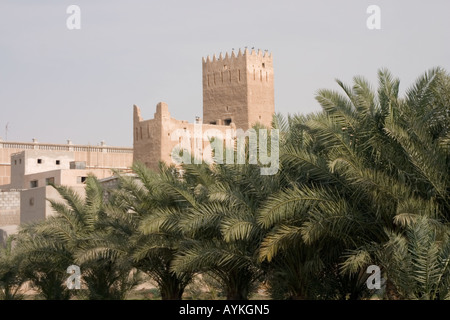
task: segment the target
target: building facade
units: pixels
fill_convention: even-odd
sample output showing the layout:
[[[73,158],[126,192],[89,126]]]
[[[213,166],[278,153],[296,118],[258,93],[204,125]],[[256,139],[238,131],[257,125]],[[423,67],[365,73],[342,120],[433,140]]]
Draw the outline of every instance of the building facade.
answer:
[[[11,182],[11,155],[27,150],[58,151],[73,152],[74,161],[80,161],[85,162],[88,169],[95,168],[112,169],[110,168],[125,169],[131,167],[133,160],[133,149],[129,148],[106,146],[103,142],[100,146],[78,145],[73,145],[69,140],[67,144],[56,144],[40,143],[35,140],[30,143],[2,141],[0,138],[0,189],[8,189]]]
[[[19,224],[42,220],[54,213],[47,199],[62,200],[52,184],[69,186],[83,197],[85,191],[84,182],[88,175],[92,174],[99,178],[106,187],[111,188],[117,186],[117,178],[112,177],[112,169],[127,171],[134,161],[139,161],[156,170],[160,161],[173,164],[174,149],[182,144],[193,156],[211,157],[213,143],[225,144],[236,141],[236,136],[257,124],[270,128],[274,112],[274,79],[273,58],[271,54],[246,50],[242,52],[203,58],[202,63],[203,107],[203,118],[199,118],[193,123],[172,118],[167,104],[163,102],[157,104],[153,119],[146,120],[142,118],[140,108],[135,105],[133,111],[133,148],[110,147],[103,143],[99,146],[73,145],[69,140],[67,144],[42,144],[35,140],[31,143],[9,142],[0,140],[0,242],[9,234],[15,232]],[[235,145],[227,145],[229,151]]]
[[[0,186],[0,244],[4,242],[8,236],[17,232],[19,224],[42,220],[54,214],[48,199],[63,201],[59,194],[52,184],[69,186],[83,197],[85,192],[84,180],[91,174],[100,179],[113,176],[112,170],[128,171],[132,164],[132,148],[126,148],[108,147],[104,145],[99,147],[49,144],[2,142],[0,144],[0,154],[2,158],[2,163],[0,167],[2,175],[2,181],[8,183]],[[10,157],[9,161],[5,161],[6,154]]]
[[[200,123],[202,134],[215,131],[224,138],[231,129],[235,134],[238,129],[246,131],[254,125],[258,123],[270,129],[275,110],[274,105],[274,83],[273,60],[272,55],[261,51],[248,51],[247,49],[243,52],[239,51],[237,55],[233,52],[229,54],[203,58],[202,62],[203,102],[203,119],[198,118],[195,123],[175,119],[171,117],[167,104],[163,102],[158,103],[153,119],[145,120],[141,117],[140,108],[135,105],[133,111],[133,160],[144,163],[149,167],[156,170],[160,160],[169,164],[173,163],[172,152],[176,146],[180,144],[182,139],[180,132],[187,131],[189,138],[188,149],[194,154],[199,147],[199,154],[205,155],[205,149],[208,153],[208,136],[204,137],[200,145],[193,139]]]

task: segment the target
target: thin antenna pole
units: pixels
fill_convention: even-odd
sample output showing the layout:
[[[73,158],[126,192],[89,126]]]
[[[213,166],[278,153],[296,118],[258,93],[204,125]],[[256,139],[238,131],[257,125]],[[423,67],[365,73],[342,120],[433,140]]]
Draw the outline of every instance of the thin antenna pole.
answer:
[[[5,141],[8,141],[8,129],[9,123],[8,121],[5,127]]]

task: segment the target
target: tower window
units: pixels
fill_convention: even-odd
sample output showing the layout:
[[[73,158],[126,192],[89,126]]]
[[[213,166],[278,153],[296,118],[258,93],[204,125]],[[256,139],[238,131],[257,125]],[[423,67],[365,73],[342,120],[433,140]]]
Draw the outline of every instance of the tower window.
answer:
[[[233,120],[229,118],[224,120],[224,125],[230,125],[232,121]]]
[[[241,80],[241,73],[239,68],[238,73],[238,79],[240,83]]]
[[[37,188],[38,186],[38,180],[32,180],[34,181],[30,181],[30,188]]]
[[[60,160],[56,160],[56,165],[60,165]]]
[[[216,121],[211,121],[210,124],[212,125],[216,125],[217,124]]]
[[[14,160],[14,164],[17,165],[17,160]]]
[[[46,185],[54,184],[55,182],[55,178],[53,177],[49,177],[51,178],[46,178]]]
[[[263,61],[262,66],[264,69],[265,67],[265,63]]]
[[[44,163],[43,162],[42,159],[37,159],[37,163],[40,164]]]

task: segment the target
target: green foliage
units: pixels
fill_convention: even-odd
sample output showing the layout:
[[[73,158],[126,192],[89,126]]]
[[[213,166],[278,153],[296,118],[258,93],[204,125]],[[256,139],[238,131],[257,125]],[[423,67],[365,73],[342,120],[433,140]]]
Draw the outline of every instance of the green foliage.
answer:
[[[4,247],[0,245],[0,300],[19,300],[23,298],[23,295],[19,292],[20,286],[24,283],[25,279],[20,271],[22,257],[20,256],[19,252],[13,250],[14,242],[14,237],[10,235],[7,239],[6,243]]]
[[[263,275],[263,272],[259,265],[256,254],[262,237],[262,231],[256,220],[261,203],[271,194],[275,191],[278,186],[277,178],[260,175],[259,166],[248,165],[212,165],[207,173],[215,178],[214,182],[202,185],[206,198],[200,203],[192,208],[181,218],[180,223],[183,233],[186,238],[183,249],[173,262],[173,270],[178,273],[187,270],[198,273],[205,273],[220,283],[228,299],[248,299]],[[199,176],[192,177],[191,172],[198,172],[190,166],[186,166],[186,181],[193,180]],[[196,188],[205,179],[198,179]]]
[[[386,299],[449,299],[450,219],[450,76],[440,67],[425,72],[400,98],[400,81],[387,70],[378,70],[378,89],[360,76],[354,77],[352,86],[337,80],[338,90],[320,89],[315,98],[322,107],[322,112],[305,115],[274,116],[273,127],[280,129],[280,171],[274,176],[264,176],[255,164],[231,164],[167,166],[162,163],[157,173],[136,162],[133,167],[133,175],[116,174],[121,184],[106,200],[100,183],[93,177],[87,178],[85,198],[68,187],[55,186],[64,201],[48,200],[57,214],[45,221],[25,226],[17,237],[17,246],[13,251],[11,244],[0,253],[0,294],[7,299],[20,298],[18,289],[25,279],[31,281],[46,299],[70,299],[73,293],[65,287],[66,267],[79,263],[88,299],[124,299],[144,273],[156,283],[162,299],[181,299],[186,287],[192,297],[206,296],[199,286],[199,279],[208,279],[211,298],[218,298],[221,291],[227,299],[248,299],[262,283],[273,299],[368,299],[374,293],[366,287],[368,265],[376,264],[381,267],[385,281],[382,291]]]
[[[196,206],[198,196],[191,186],[181,179],[179,171],[173,167],[167,167],[161,164],[159,173],[154,173],[143,165],[136,163],[133,167],[136,176],[119,176],[120,182],[120,187],[113,195],[114,199],[113,204],[106,209],[108,217],[107,228],[111,229],[117,237],[117,245],[126,243],[126,247],[123,251],[123,256],[128,258],[134,267],[148,275],[151,279],[157,283],[162,299],[181,299],[185,288],[192,280],[193,273],[190,271],[175,273],[171,270],[172,263],[180,250],[181,243],[184,239],[179,224],[180,217],[190,208]],[[107,242],[115,243],[109,239]]]
[[[400,295],[405,299],[423,299],[427,300],[446,299],[450,299],[450,228],[439,223],[434,222],[425,217],[418,217],[417,220],[409,224],[403,234],[390,234],[388,242],[384,244],[378,253],[380,262],[385,268],[388,276],[395,286]]]
[[[355,77],[353,87],[337,82],[343,92],[319,90],[316,97],[323,109],[323,113],[304,117],[290,117],[286,120],[278,116],[276,122],[289,131],[288,140],[281,152],[283,175],[293,185],[272,195],[263,205],[258,218],[259,224],[267,230],[260,249],[260,260],[269,262],[281,260],[281,265],[289,265],[289,260],[296,254],[298,262],[292,265],[302,269],[289,272],[290,276],[299,275],[291,279],[285,275],[281,286],[293,296],[311,298],[332,297],[339,290],[338,298],[363,298],[368,293],[360,288],[366,277],[364,271],[370,263],[382,263],[380,249],[392,240],[392,235],[403,231],[410,235],[404,241],[405,246],[421,243],[418,263],[438,269],[446,262],[445,257],[432,257],[432,238],[425,241],[424,236],[432,237],[432,230],[426,229],[420,234],[404,230],[416,224],[420,217],[428,217],[428,221],[440,221],[448,229],[449,219],[450,162],[448,148],[448,120],[449,77],[442,69],[436,68],[423,74],[407,92],[404,100],[398,96],[399,82],[386,70],[379,70],[379,87],[376,93],[362,77]],[[387,272],[388,282],[396,287],[397,292],[414,292],[414,286],[420,294],[413,297],[437,298],[429,290],[430,279],[422,269],[414,282],[409,281],[408,290],[399,279],[410,279],[403,275],[395,277],[394,270],[410,273],[403,256],[405,265],[397,265]],[[304,280],[308,271],[306,263],[311,255],[304,253],[310,250],[320,257],[323,267],[317,268],[310,277],[334,284],[329,288],[323,287],[320,294]],[[447,275],[443,273],[440,278],[447,279]],[[303,284],[292,290],[295,284]]]
[[[111,248],[110,244],[117,244],[120,240],[113,242],[105,241],[111,239],[109,230],[103,228],[106,219],[103,189],[95,177],[89,176],[86,181],[86,197],[82,197],[72,189],[64,186],[54,186],[64,201],[48,200],[57,214],[44,221],[25,226],[20,234],[18,249],[25,258],[23,271],[26,276],[46,299],[69,299],[77,290],[69,291],[64,281],[69,277],[65,270],[72,264],[79,265],[83,282],[87,286],[89,299],[101,300],[106,299],[124,299],[128,291],[136,285],[136,278],[128,258],[123,258],[127,251],[122,247]],[[121,255],[118,249],[123,249]]]

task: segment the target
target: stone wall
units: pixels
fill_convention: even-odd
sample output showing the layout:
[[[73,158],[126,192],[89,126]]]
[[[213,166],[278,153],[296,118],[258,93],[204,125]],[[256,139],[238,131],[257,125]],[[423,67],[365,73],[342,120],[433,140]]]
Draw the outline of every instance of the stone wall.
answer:
[[[13,225],[18,225],[20,222],[20,191],[12,191],[0,190],[0,226]]]
[[[176,146],[181,144],[184,135],[183,131],[188,133],[184,136],[190,138],[185,145],[191,155],[195,155],[195,146],[196,130],[200,130],[199,137],[204,139],[198,147],[202,149],[197,153],[205,159],[211,150],[207,148],[211,145],[206,137],[207,133],[211,133],[218,132],[213,136],[219,136],[226,137],[227,130],[231,130],[235,129],[234,123],[226,126],[222,125],[202,124],[200,120],[197,126],[184,120],[178,120],[171,117],[166,103],[160,102],[157,106],[154,119],[146,120],[142,119],[139,107],[134,106],[134,121],[133,125],[134,131],[134,161],[143,163],[148,167],[154,170],[158,170],[159,161],[165,162],[168,165],[173,165],[172,151]]]
[[[21,191],[21,205],[20,222],[21,224],[35,222],[44,220],[55,214],[50,202],[47,200],[50,199],[62,203],[66,203],[55,188],[51,186],[40,187]],[[77,193],[81,198],[85,198],[85,185],[76,187],[71,185],[71,189]]]
[[[230,119],[239,128],[246,130],[248,126],[248,100],[247,83],[248,79],[247,74],[247,56],[239,51],[236,57],[233,52],[231,56],[226,55],[225,57],[220,56],[216,58],[215,54],[211,60],[209,57],[203,60],[202,68],[203,98],[203,122],[206,124],[214,124],[219,125],[226,124],[225,120]]]

